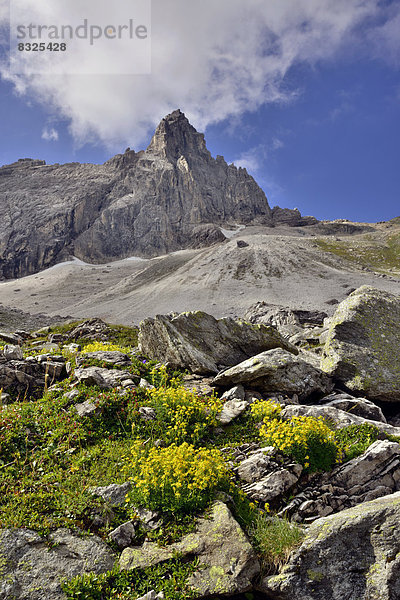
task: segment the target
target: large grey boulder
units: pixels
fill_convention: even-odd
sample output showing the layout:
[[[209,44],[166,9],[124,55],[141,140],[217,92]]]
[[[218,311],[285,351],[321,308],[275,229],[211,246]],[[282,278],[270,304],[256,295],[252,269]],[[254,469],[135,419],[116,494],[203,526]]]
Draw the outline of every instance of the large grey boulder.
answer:
[[[124,384],[124,382],[128,382],[128,384],[133,386],[134,380],[137,384],[139,381],[139,377],[132,375],[129,371],[114,369],[109,369],[98,367],[88,367],[86,368],[80,368],[75,370],[74,376],[76,381],[88,385],[96,385],[103,389],[111,389]]]
[[[351,390],[364,394],[369,398],[389,402],[400,402],[400,297],[371,287],[363,286],[355,291],[339,305],[332,319],[321,362],[321,368]]]
[[[195,593],[195,597],[199,598],[212,596],[216,594],[229,595],[245,593],[252,589],[252,582],[261,569],[254,551],[246,536],[224,503],[218,501],[213,504],[210,518],[199,520],[196,531],[187,535],[179,542],[161,549],[155,542],[148,542],[139,548],[125,548],[120,558],[120,567],[126,570],[155,565],[171,558],[178,552],[185,556],[197,556],[204,567],[190,576],[188,583]]]
[[[357,398],[345,393],[341,393],[337,394],[332,394],[322,399],[325,406],[331,406],[345,411],[358,416],[376,421],[387,422],[381,408],[371,401],[365,398]]]
[[[400,491],[384,498],[365,503],[334,515],[316,520],[310,527],[300,548],[292,554],[289,562],[278,575],[265,578],[261,587],[264,592],[269,594],[276,600],[378,600],[398,600],[400,587],[400,538],[398,534],[398,525],[400,517]]]
[[[66,597],[61,588],[61,580],[70,579],[78,575],[91,572],[99,574],[111,569],[115,561],[116,557],[109,547],[97,536],[91,535],[83,537],[73,533],[66,529],[57,530],[46,538],[41,537],[35,532],[28,529],[2,529],[0,533],[0,600],[64,600]]]
[[[187,368],[196,373],[204,374],[217,373],[220,369],[235,365],[248,358],[265,350],[278,347],[297,353],[297,349],[288,342],[272,327],[264,325],[254,325],[247,322],[230,318],[217,319],[201,310],[174,315],[159,315],[154,318],[149,318],[140,323],[139,336],[139,348],[142,353],[156,360],[167,362],[175,368]]]
[[[304,399],[313,394],[324,395],[330,392],[333,388],[332,380],[324,372],[284,349],[275,349],[263,352],[237,365],[218,374],[214,380],[215,384],[221,386],[229,386],[240,383],[265,394],[278,392],[290,395],[297,394],[300,399]]]
[[[289,419],[293,417],[304,416],[311,416],[317,418],[324,418],[334,423],[339,428],[346,427],[352,425],[360,425],[367,424],[375,426],[380,431],[391,435],[400,436],[400,427],[396,427],[389,424],[360,417],[344,411],[333,406],[318,406],[292,405],[284,408],[281,414],[283,418]]]

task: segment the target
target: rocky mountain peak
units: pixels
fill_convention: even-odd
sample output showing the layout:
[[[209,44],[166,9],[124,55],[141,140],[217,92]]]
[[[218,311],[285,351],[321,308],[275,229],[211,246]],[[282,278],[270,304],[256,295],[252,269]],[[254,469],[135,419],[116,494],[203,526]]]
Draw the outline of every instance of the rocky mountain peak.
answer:
[[[206,159],[212,158],[206,147],[204,135],[198,132],[190,123],[184,113],[177,109],[165,117],[159,124],[147,149],[147,153],[156,154],[165,158],[174,163],[183,155],[187,160],[195,156],[197,157],[202,156]]]

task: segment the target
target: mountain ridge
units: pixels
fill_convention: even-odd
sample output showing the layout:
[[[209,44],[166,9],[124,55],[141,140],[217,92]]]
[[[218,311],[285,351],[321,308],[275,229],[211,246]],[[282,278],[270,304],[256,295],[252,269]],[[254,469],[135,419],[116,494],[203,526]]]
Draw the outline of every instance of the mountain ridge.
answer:
[[[197,132],[180,110],[175,110],[160,122],[147,149],[137,152],[129,148],[100,165],[74,163],[47,165],[44,160],[24,159],[0,168],[0,219],[4,225],[0,238],[0,279],[11,279],[35,273],[74,256],[87,262],[96,264],[135,255],[148,258],[187,248],[206,247],[226,239],[220,228],[238,223],[271,226],[282,223],[293,227],[318,223],[314,217],[302,217],[298,210],[271,208],[263,191],[245,169],[227,164],[222,156],[212,157],[206,146],[204,135]]]

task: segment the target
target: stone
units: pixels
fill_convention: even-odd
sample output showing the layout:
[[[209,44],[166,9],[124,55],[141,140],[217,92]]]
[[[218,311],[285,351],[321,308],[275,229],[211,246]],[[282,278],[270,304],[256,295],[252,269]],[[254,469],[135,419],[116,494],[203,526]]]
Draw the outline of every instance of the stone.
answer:
[[[156,412],[152,407],[147,407],[143,406],[139,408],[139,414],[142,420],[145,421],[155,421],[157,417]]]
[[[222,400],[226,401],[233,400],[233,399],[242,401],[245,400],[245,391],[243,386],[241,385],[237,385],[223,393],[221,397]]]
[[[196,598],[212,596],[216,594],[231,595],[245,593],[252,590],[252,582],[260,571],[260,566],[254,551],[246,536],[226,505],[218,500],[212,506],[210,518],[198,520],[195,532],[183,536],[183,540],[161,549],[155,542],[147,542],[140,548],[126,548],[122,553],[120,559],[120,567],[125,570],[131,570],[140,567],[151,566],[172,558],[177,551],[184,556],[193,556],[198,557],[200,564],[207,565],[189,577],[188,583],[194,592]]]
[[[122,384],[124,380],[131,380],[135,377],[138,383],[139,377],[134,376],[128,371],[123,371],[116,369],[109,369],[98,367],[89,367],[85,368],[81,368],[75,369],[75,380],[84,383],[89,386],[92,385],[96,385],[103,389],[111,389]]]
[[[365,395],[368,399],[386,402],[400,402],[400,297],[371,287],[363,286],[351,294],[338,306],[331,323],[321,362],[321,368],[350,390]]]
[[[205,374],[216,373],[222,368],[235,365],[252,356],[266,350],[279,347],[297,353],[297,349],[284,339],[274,328],[263,325],[253,325],[247,322],[230,318],[216,319],[212,316],[201,311],[194,311],[175,315],[158,315],[154,318],[148,318],[140,323],[138,340],[140,352],[155,360],[159,360],[167,363],[174,368],[188,369],[197,374]]]
[[[78,403],[74,405],[74,408],[80,417],[88,417],[96,413],[98,409],[97,408],[95,404],[91,401],[90,400],[86,400],[86,401],[82,403]]]
[[[242,489],[248,497],[254,500],[264,502],[270,502],[274,501],[291,489],[296,484],[300,477],[302,470],[302,466],[297,464],[290,469],[281,469],[273,472],[261,479],[253,483],[243,486]]]
[[[93,487],[89,489],[90,493],[96,496],[100,496],[105,501],[112,507],[118,507],[124,505],[126,496],[130,490],[131,486],[130,482],[126,482],[122,484],[113,484],[106,486]]]
[[[0,339],[1,339],[9,344],[14,345],[21,345],[23,341],[23,339],[19,335],[6,332],[0,332]]]
[[[246,410],[249,405],[248,402],[232,399],[225,402],[220,413],[216,418],[219,423],[223,425],[226,425],[232,422],[235,418],[239,416]]]
[[[141,378],[139,382],[139,387],[146,389],[155,389],[155,386],[149,383],[146,379],[142,378]]]
[[[121,551],[125,548],[134,544],[136,533],[135,527],[133,521],[129,521],[122,524],[114,530],[110,532],[109,537],[118,547]]]
[[[237,365],[218,374],[214,379],[214,383],[219,386],[229,386],[240,383],[251,387],[265,394],[276,392],[287,394],[297,394],[300,399],[305,399],[313,395],[323,396],[333,389],[332,379],[320,370],[298,357],[285,350],[279,348],[261,353]]]
[[[263,478],[271,467],[271,455],[257,450],[256,452],[246,459],[241,462],[237,469],[237,473],[240,479],[248,483],[253,483]]]
[[[391,435],[400,436],[400,427],[396,427],[389,424],[360,417],[331,406],[318,406],[292,405],[284,408],[281,414],[282,418],[289,419],[296,416],[311,416],[317,418],[323,418],[331,421],[336,424],[337,427],[341,428],[349,426],[354,424],[359,425],[367,424],[375,426],[379,431],[387,433]]]
[[[65,600],[65,595],[61,588],[61,581],[86,573],[93,573],[100,574],[112,569],[116,557],[109,547],[98,537],[94,535],[87,535],[83,537],[66,529],[59,529],[46,537],[42,537],[32,530],[26,529],[1,529],[0,534],[0,558],[1,562],[0,599],[27,600]]]
[[[88,340],[107,341],[111,335],[112,331],[106,323],[102,319],[98,318],[93,318],[83,322],[79,324],[71,330],[68,334],[68,339],[74,340],[81,339]]]
[[[344,600],[396,600],[400,586],[400,539],[398,535],[398,525],[400,517],[400,492],[362,504],[355,507],[313,522],[306,532],[306,536],[300,548],[293,552],[288,563],[278,575],[265,578],[260,587],[262,592],[281,600]]]
[[[141,507],[135,507],[134,509],[135,519],[139,521],[142,525],[145,530],[150,531],[154,531],[159,528],[162,524],[162,520],[160,519],[160,515],[155,511]]]
[[[3,349],[3,353],[4,357],[8,360],[23,360],[23,353],[22,348],[18,345],[16,345],[6,344]]]
[[[385,423],[387,422],[381,408],[366,398],[356,398],[345,393],[339,394],[332,394],[322,399],[324,405],[334,407],[364,418]]]
[[[95,352],[89,352],[84,354],[78,359],[77,364],[79,366],[85,362],[85,360],[97,360],[104,363],[124,367],[131,365],[131,358],[126,354],[122,352],[118,351],[97,351]]]

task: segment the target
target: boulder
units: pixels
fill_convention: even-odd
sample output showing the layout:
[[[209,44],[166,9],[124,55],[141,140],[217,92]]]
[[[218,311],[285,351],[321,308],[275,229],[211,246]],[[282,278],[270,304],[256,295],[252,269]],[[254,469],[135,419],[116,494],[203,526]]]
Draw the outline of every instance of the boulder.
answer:
[[[248,402],[235,399],[231,399],[224,403],[221,412],[217,416],[217,420],[220,424],[225,425],[229,424],[233,420],[244,412],[249,405]]]
[[[331,406],[364,418],[385,423],[387,422],[381,408],[366,398],[357,398],[345,393],[339,394],[332,394],[322,399],[325,406]]]
[[[387,402],[400,402],[400,297],[371,287],[363,286],[352,293],[339,305],[332,319],[321,362],[321,368],[349,389],[366,395],[369,399]]]
[[[297,354],[298,350],[287,341],[272,327],[264,325],[254,325],[247,322],[230,318],[217,319],[206,313],[199,311],[195,311],[174,315],[159,315],[141,322],[139,327],[139,348],[142,353],[149,356],[153,359],[169,363],[171,367],[188,369],[195,373],[202,374],[216,373],[223,368],[235,365],[252,356],[266,350],[280,347]]]
[[[338,428],[346,427],[353,424],[358,425],[368,424],[374,426],[380,431],[391,435],[400,436],[400,427],[396,427],[389,424],[360,417],[331,406],[317,406],[291,405],[284,408],[281,414],[283,418],[289,419],[296,416],[311,416],[317,418],[324,418],[333,422]]]
[[[271,502],[276,500],[292,488],[298,481],[302,472],[302,466],[298,464],[294,464],[289,468],[276,470],[263,478],[250,484],[243,486],[243,490],[248,497],[254,500],[262,502]]]
[[[126,570],[155,565],[171,558],[178,552],[185,556],[198,557],[200,562],[204,567],[190,576],[188,583],[193,590],[196,598],[208,597],[217,594],[229,595],[245,593],[252,590],[252,582],[261,569],[254,551],[246,536],[224,503],[217,501],[213,505],[209,519],[199,519],[195,532],[185,535],[181,541],[161,549],[155,542],[147,542],[140,548],[125,548],[120,558],[120,567]]]
[[[265,578],[260,590],[278,600],[387,600],[395,600],[399,598],[400,582],[400,539],[398,533],[398,525],[400,517],[400,492],[365,503],[340,513],[316,520],[308,529],[301,547],[293,553],[288,563],[278,575]]]
[[[113,369],[109,369],[98,367],[89,367],[87,368],[80,368],[75,370],[75,379],[79,382],[85,383],[87,386],[96,385],[103,389],[111,389],[123,384],[124,381],[128,381],[129,385],[133,384],[133,377],[138,384],[140,378],[132,375],[129,371]]]
[[[237,365],[218,374],[214,379],[214,383],[219,386],[230,386],[234,384],[248,384],[252,388],[260,391],[265,394],[278,392],[290,395],[296,393],[301,400],[313,395],[323,396],[333,389],[332,379],[324,373],[307,362],[283,349],[276,349],[263,352]]]
[[[131,358],[126,354],[122,352],[118,351],[97,351],[83,354],[77,361],[77,365],[79,366],[85,362],[85,360],[97,360],[107,364],[119,366],[123,367],[131,365]]]
[[[131,486],[130,482],[126,482],[122,484],[112,484],[107,486],[103,486],[90,488],[90,493],[96,496],[99,496],[111,506],[114,507],[118,507],[124,505],[126,496],[130,490]]]
[[[45,538],[35,532],[28,529],[2,529],[0,533],[0,561],[1,565],[0,584],[0,598],[6,600],[65,600],[65,595],[61,588],[62,580],[71,578],[81,574],[91,572],[99,574],[110,570],[113,566],[116,557],[109,547],[98,537],[94,535],[87,535],[83,537],[66,529],[59,529]]]

